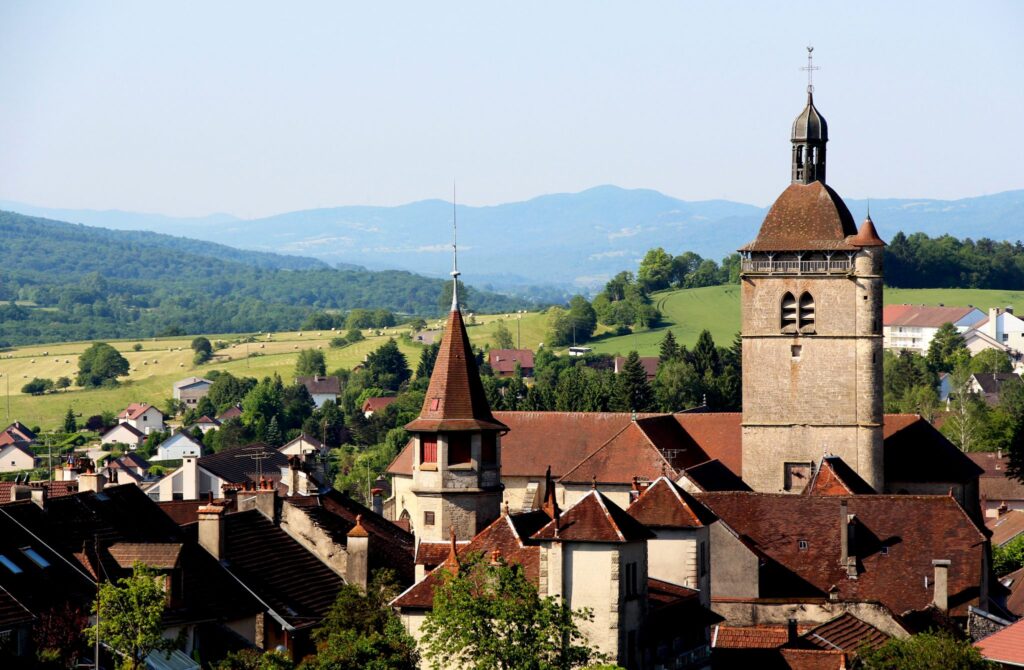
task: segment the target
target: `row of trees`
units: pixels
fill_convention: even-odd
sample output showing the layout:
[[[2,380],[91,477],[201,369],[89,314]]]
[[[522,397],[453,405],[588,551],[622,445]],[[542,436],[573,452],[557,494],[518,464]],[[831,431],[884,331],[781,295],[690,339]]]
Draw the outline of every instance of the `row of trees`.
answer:
[[[694,288],[739,282],[740,258],[739,254],[732,254],[722,259],[721,266],[713,260],[703,258],[694,252],[688,251],[674,257],[658,246],[648,251],[639,265],[637,279],[644,291],[651,292],[671,288]]]

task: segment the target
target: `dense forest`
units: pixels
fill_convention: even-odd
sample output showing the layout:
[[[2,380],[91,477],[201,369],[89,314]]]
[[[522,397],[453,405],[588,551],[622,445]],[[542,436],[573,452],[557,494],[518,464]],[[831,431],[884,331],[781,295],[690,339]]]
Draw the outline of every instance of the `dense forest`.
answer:
[[[287,329],[297,328],[312,311],[384,308],[397,313],[430,316],[443,312],[442,297],[448,282],[399,271],[373,272],[349,266],[333,269],[313,259],[239,250],[208,243],[145,232],[113,231],[0,212],[0,235],[4,260],[0,273],[0,344],[9,346],[36,342]],[[469,288],[459,293],[468,309],[491,312],[510,311],[528,306],[524,301]]]
[[[967,288],[1016,290],[1024,286],[1024,245],[1020,242],[996,241],[985,238],[974,241],[969,238],[963,240],[947,235],[932,238],[923,233],[914,233],[908,236],[899,231],[888,243],[884,257],[886,285],[900,288]]]

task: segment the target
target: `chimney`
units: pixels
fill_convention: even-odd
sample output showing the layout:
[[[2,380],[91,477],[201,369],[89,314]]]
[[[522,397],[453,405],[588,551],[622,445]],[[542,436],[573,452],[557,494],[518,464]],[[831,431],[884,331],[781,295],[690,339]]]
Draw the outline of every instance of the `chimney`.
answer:
[[[840,564],[846,566],[849,553],[848,549],[849,545],[848,543],[849,539],[848,535],[849,531],[848,502],[844,498],[840,502],[839,529],[840,533],[839,537],[840,551]]]
[[[198,469],[197,458],[193,456],[184,456],[182,464],[182,500],[200,500],[199,482],[200,479]]]
[[[361,523],[363,515],[357,515],[355,526],[347,533],[346,551],[347,555],[346,566],[346,582],[357,586],[365,592],[368,578],[368,561],[369,535]]]
[[[276,523],[277,519],[276,509],[277,507],[277,491],[272,480],[264,478],[260,481],[259,486],[255,496],[256,500],[255,502],[256,508],[269,520]]]
[[[383,490],[378,487],[372,489],[372,510],[377,514],[383,516]]]
[[[224,507],[212,504],[208,504],[198,508],[198,539],[201,546],[217,560],[225,559],[225,550],[226,534],[224,526]]]
[[[94,468],[90,467],[87,471],[80,474],[78,478],[79,487],[79,492],[91,491],[95,493],[101,492],[106,483],[106,478],[100,473],[95,472]]]
[[[47,489],[43,486],[39,486],[37,487],[33,487],[30,494],[32,502],[42,509],[45,509],[48,495]]]
[[[948,569],[952,562],[948,559],[935,559],[931,562],[934,568],[934,589],[933,604],[941,611],[945,612],[948,608]]]
[[[788,643],[792,644],[796,642],[798,638],[798,634],[797,621],[793,618],[789,618],[787,624],[787,633]]]
[[[984,326],[985,333],[997,341],[999,341],[998,316],[1000,312],[999,308],[993,308],[988,309],[988,319]]]
[[[31,489],[27,486],[19,483],[15,483],[10,490],[10,501],[26,500],[31,498]]]

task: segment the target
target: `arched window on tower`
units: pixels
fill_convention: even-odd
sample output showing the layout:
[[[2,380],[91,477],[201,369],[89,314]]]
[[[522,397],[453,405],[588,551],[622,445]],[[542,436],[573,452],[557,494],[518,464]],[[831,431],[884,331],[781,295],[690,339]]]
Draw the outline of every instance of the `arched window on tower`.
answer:
[[[800,297],[798,323],[800,333],[815,333],[815,306],[813,297],[809,292],[804,292]]]
[[[781,303],[781,321],[780,326],[783,333],[796,333],[798,329],[797,325],[798,313],[798,307],[797,302],[792,293],[787,292],[783,295]]]

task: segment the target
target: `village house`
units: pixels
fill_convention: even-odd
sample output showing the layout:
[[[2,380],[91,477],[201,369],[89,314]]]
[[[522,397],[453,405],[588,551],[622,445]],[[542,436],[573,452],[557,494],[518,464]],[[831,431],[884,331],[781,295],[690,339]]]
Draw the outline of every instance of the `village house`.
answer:
[[[236,404],[230,407],[215,418],[222,423],[232,419],[240,419],[243,413],[241,406]]]
[[[989,405],[994,407],[999,404],[1003,387],[1008,384],[1016,384],[1021,382],[1019,375],[1012,372],[1007,373],[975,373],[971,375],[969,383],[970,392],[978,395]]]
[[[37,458],[28,443],[19,441],[0,445],[0,472],[12,472],[31,469],[35,467],[37,462]]]
[[[37,439],[37,435],[31,430],[18,421],[16,421],[4,429],[0,434],[0,445],[8,444],[14,442],[34,443]]]
[[[534,373],[534,351],[527,349],[490,349],[488,353],[488,363],[495,375],[499,377],[514,377],[518,368],[522,377],[532,377]]]
[[[203,415],[188,428],[198,428],[205,434],[213,430],[219,429],[221,425],[221,421],[211,417]]]
[[[376,396],[367,398],[362,405],[361,410],[365,418],[369,419],[377,412],[383,410],[397,400],[397,396]]]
[[[965,333],[978,323],[986,318],[986,314],[976,307],[936,306],[900,304],[885,306],[882,310],[884,347],[888,349],[913,351],[923,355],[927,354],[932,339],[942,325],[952,323],[961,334]]]
[[[186,432],[182,431],[173,434],[157,446],[156,454],[151,457],[151,462],[170,461],[175,461],[190,457],[200,457],[203,452],[203,445]]]
[[[644,369],[647,381],[652,383],[657,375],[658,368],[660,363],[659,357],[655,356],[640,356],[639,360]],[[621,356],[614,357],[614,365],[613,370],[615,374],[620,374],[625,367],[627,359]]]
[[[1009,510],[1024,510],[1024,483],[1008,476],[1009,455],[1001,451],[991,452],[970,452],[965,455],[980,469],[979,490],[982,513],[986,519],[995,518],[1002,512]]]
[[[121,445],[130,449],[135,449],[142,445],[146,440],[146,436],[143,432],[127,422],[122,422],[110,428],[100,435],[100,444]]]
[[[326,456],[327,450],[323,444],[315,438],[303,433],[276,450],[287,457],[297,456],[304,459],[308,456],[312,456],[318,458]]]
[[[318,376],[304,376],[296,377],[296,383],[305,386],[312,397],[317,408],[321,408],[326,401],[337,402],[337,398],[340,393],[340,382],[337,376]]]
[[[982,333],[1009,349],[1019,356],[1024,350],[1024,320],[1016,316],[1012,307],[1008,306],[1004,308],[990,308],[984,318],[972,324],[971,329]]]
[[[117,421],[127,424],[144,434],[148,435],[153,432],[163,432],[167,430],[164,421],[164,414],[157,408],[147,403],[132,403],[117,415]]]
[[[199,400],[207,395],[213,382],[207,379],[198,377],[189,377],[178,381],[173,384],[173,398],[187,407],[185,408],[193,408],[198,404]]]
[[[154,501],[197,500],[221,496],[225,486],[257,485],[262,481],[277,482],[281,480],[281,470],[289,464],[287,456],[261,443],[247,445],[223,450],[219,452],[203,456],[184,456],[180,467],[155,482],[144,486],[144,490]]]

